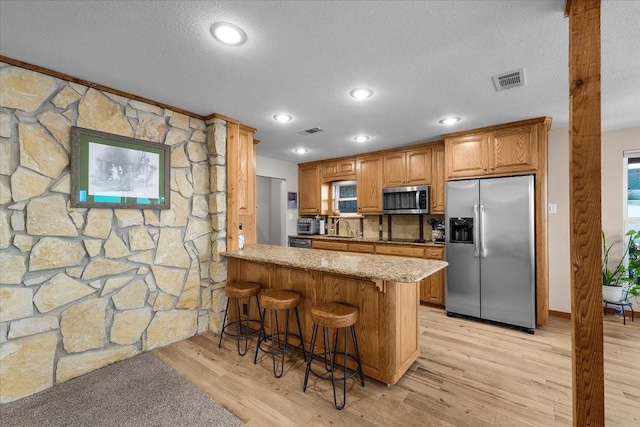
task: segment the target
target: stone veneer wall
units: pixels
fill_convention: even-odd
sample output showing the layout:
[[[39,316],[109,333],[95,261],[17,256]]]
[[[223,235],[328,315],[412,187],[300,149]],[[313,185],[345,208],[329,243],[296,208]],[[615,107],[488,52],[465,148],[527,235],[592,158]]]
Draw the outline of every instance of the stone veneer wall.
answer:
[[[220,291],[226,279],[226,265],[217,253],[225,249],[226,191],[225,165],[226,145],[226,122],[216,119],[208,122],[155,106],[0,62],[0,403],[16,400],[120,360],[190,337],[211,327],[217,331],[223,299]],[[171,145],[171,206],[170,210],[107,209],[103,208],[79,209],[70,207],[70,126],[75,126]],[[212,292],[215,304],[212,312]]]

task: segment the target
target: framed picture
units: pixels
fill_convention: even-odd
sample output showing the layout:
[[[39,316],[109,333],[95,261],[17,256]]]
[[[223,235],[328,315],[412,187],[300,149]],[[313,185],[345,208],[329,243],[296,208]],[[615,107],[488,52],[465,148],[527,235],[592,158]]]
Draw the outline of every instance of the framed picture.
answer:
[[[170,147],[164,144],[145,141],[72,126],[71,131],[71,206],[82,208],[123,208],[170,209]]]
[[[288,196],[287,207],[289,209],[297,209],[297,193],[295,192],[288,192]]]

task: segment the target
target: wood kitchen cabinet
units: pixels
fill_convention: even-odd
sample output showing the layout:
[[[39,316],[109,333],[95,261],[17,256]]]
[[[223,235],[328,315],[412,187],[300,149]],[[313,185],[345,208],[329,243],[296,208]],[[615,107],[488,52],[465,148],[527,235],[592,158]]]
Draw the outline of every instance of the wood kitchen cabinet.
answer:
[[[547,117],[536,118],[443,135],[445,139],[446,180],[473,178],[482,178],[531,174],[535,176],[535,207],[536,289],[536,325],[543,325],[548,322],[549,312],[548,239],[547,204],[547,179],[548,133],[552,119]]]
[[[432,146],[432,168],[431,197],[431,214],[445,214],[445,151],[444,142],[436,143]]]
[[[348,251],[348,243],[344,241],[338,241],[320,240],[312,239],[312,249],[322,249],[340,251]]]
[[[413,186],[418,185],[427,185],[431,183],[432,177],[432,152],[431,147],[423,147],[414,149],[393,151],[387,154],[383,155],[383,187]]]
[[[445,246],[417,246],[388,243],[358,242],[339,240],[341,239],[331,240],[329,235],[326,239],[312,239],[312,249],[321,249],[365,253],[373,253],[383,255],[388,255],[437,260],[445,260]],[[441,270],[426,278],[420,284],[420,301],[426,303],[442,306],[445,306],[445,270]]]
[[[376,254],[389,255],[402,256],[418,258],[424,258],[425,254],[425,248],[421,246],[395,245],[393,244],[376,244]]]
[[[475,130],[471,133],[458,133],[445,135],[446,169],[446,179],[509,175],[536,172],[539,166],[540,124],[524,122]]]
[[[379,155],[372,156],[363,156],[357,158],[356,167],[357,193],[358,214],[382,214],[382,157]]]
[[[220,118],[226,121],[227,181],[227,249],[233,250],[238,248],[239,227],[241,223],[246,244],[257,243],[256,225],[255,181],[256,177],[255,167],[256,163],[256,145],[258,141],[254,139],[255,129],[244,125],[230,118],[214,116],[214,118]]]
[[[484,176],[487,172],[488,164],[488,134],[472,134],[453,137],[445,139],[445,155],[447,160],[446,169],[446,175],[447,179],[456,178]]]
[[[445,270],[441,270],[423,280],[420,286],[420,301],[432,304],[443,306],[445,305]],[[445,247],[427,247],[425,257],[426,259],[445,260]]]
[[[315,162],[299,165],[298,190],[298,211],[300,215],[317,215],[321,214],[322,203],[321,162]]]
[[[356,160],[353,156],[349,158],[344,158],[325,161],[321,162],[322,170],[322,182],[341,181],[356,180]]]

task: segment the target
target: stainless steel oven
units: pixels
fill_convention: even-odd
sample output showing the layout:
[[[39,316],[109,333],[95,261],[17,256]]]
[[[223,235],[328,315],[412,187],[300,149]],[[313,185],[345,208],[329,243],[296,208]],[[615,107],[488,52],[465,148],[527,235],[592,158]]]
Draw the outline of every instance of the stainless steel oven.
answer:
[[[291,236],[288,239],[288,246],[290,247],[305,248],[310,249],[311,247],[311,239],[295,237]]]

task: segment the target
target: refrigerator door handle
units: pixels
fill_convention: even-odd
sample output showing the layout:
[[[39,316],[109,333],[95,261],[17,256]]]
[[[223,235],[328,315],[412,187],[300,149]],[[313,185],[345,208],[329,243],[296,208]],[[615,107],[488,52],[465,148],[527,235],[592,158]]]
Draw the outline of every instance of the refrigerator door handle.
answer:
[[[485,237],[485,207],[484,205],[480,205],[480,229],[481,227],[480,233],[481,237],[480,238],[480,254],[482,258],[486,258]]]
[[[475,227],[474,225],[473,230],[474,237],[473,235],[474,243],[474,254],[475,258],[479,258],[479,249],[478,228],[479,224],[478,219],[478,206],[476,203],[473,208],[474,212],[474,221]]]

